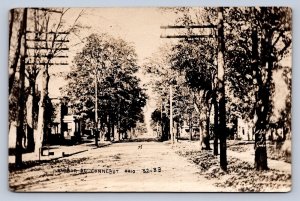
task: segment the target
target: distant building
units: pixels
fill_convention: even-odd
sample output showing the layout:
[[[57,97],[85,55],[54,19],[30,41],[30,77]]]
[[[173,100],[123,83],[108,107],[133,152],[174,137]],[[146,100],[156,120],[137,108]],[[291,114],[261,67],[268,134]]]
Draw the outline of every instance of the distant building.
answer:
[[[63,118],[63,124],[67,125],[66,126],[66,130],[63,130],[62,136],[63,134],[63,139],[68,140],[76,141],[80,141],[81,135],[81,120],[80,116],[76,115],[65,115]]]
[[[180,128],[179,137],[182,138],[190,138],[190,126],[187,121],[184,121],[182,126]],[[197,121],[195,121],[194,123],[193,121],[192,130],[192,136],[193,138],[198,137],[199,137],[200,133],[199,132],[199,126]]]
[[[254,126],[252,121],[250,120],[239,118],[237,120],[237,132],[235,138],[236,139],[244,140],[251,141],[249,140],[254,140]]]
[[[52,98],[51,101],[53,105],[55,110],[54,112],[54,116],[52,119],[51,130],[50,143],[62,144],[68,141],[78,142],[81,138],[81,125],[82,125],[80,116],[78,115],[69,114],[69,112],[66,99],[64,98]]]

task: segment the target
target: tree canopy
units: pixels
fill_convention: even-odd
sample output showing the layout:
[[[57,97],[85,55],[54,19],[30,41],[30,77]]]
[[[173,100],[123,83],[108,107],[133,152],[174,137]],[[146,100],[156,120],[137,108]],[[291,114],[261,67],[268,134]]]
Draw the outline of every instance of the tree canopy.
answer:
[[[137,56],[133,47],[122,39],[114,38],[107,34],[93,34],[86,38],[86,44],[81,51],[76,54],[71,71],[66,77],[68,84],[63,90],[65,94],[70,100],[70,104],[75,114],[85,114],[87,118],[94,119],[95,107],[95,79],[97,78],[98,112],[101,124],[115,124],[119,123],[119,129],[126,131],[131,128],[135,127],[138,121],[143,122],[143,116],[142,109],[146,104],[147,97],[144,91],[139,85],[140,79],[134,74],[138,71],[137,60]],[[109,120],[106,119],[109,115]]]

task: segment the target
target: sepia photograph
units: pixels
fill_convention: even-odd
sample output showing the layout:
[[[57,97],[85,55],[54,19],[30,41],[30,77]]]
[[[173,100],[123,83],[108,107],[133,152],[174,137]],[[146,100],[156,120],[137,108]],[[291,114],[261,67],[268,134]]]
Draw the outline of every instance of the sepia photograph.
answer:
[[[288,7],[136,7],[86,8],[27,7],[10,9],[9,13],[8,112],[8,189],[13,192],[290,192],[292,188],[292,133],[291,129],[292,51],[292,9]]]

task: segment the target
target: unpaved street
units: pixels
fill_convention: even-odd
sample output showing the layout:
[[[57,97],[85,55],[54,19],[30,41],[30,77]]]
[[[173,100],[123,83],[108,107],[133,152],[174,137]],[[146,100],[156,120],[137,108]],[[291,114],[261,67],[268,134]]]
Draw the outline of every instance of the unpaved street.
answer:
[[[212,184],[212,180],[208,180],[196,173],[199,171],[195,165],[189,162],[181,156],[177,155],[171,145],[157,142],[129,142],[127,143],[118,143],[105,147],[89,150],[89,151],[58,160],[45,163],[23,170],[12,172],[9,177],[11,186],[11,190],[22,191],[83,191],[87,192],[100,191],[188,191],[224,191],[224,189],[217,188]]]

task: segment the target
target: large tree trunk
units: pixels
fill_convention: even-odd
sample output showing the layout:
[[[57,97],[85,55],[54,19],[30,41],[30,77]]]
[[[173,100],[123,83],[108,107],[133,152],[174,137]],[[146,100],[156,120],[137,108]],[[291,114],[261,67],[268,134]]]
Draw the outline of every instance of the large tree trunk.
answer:
[[[177,143],[179,141],[180,135],[180,126],[179,122],[176,122],[176,137]]]
[[[63,144],[65,139],[64,138],[64,132],[68,131],[67,130],[67,125],[68,124],[64,123],[64,118],[68,113],[67,101],[64,97],[61,101],[60,110],[60,125],[61,123],[60,132],[60,144]]]
[[[260,85],[258,93],[259,103],[256,109],[257,120],[255,124],[255,147],[254,145],[255,153],[255,168],[258,170],[268,170],[267,159],[266,133],[267,115],[269,101],[267,100],[269,99],[267,89]]]
[[[193,132],[193,127],[192,116],[192,112],[190,112],[189,117],[189,133],[190,137],[189,140],[192,141],[192,140],[193,136],[192,138]]]
[[[110,141],[111,137],[111,115],[109,110],[108,114],[107,127],[108,128],[107,131],[106,141]],[[109,109],[110,111],[110,108]]]
[[[18,107],[18,113],[17,126],[16,133],[17,131],[16,148],[15,163],[16,167],[20,167],[22,164],[23,141],[23,140],[25,137],[24,125],[24,121],[25,113],[24,114],[25,106],[25,88],[24,90],[25,84],[25,71],[24,73],[25,65],[25,58],[21,58],[21,61],[19,75],[20,73],[19,80],[19,88]]]
[[[197,98],[194,93],[194,105],[195,109],[199,116],[199,134],[200,150],[204,149],[209,150],[210,148],[209,141],[208,136],[209,138],[207,126],[208,126],[208,120],[207,120],[209,112],[208,111],[208,101],[205,100],[207,95],[205,91],[201,90],[198,95],[199,96],[197,105]],[[204,148],[203,146],[204,144]]]
[[[38,53],[35,51],[39,51],[35,42],[34,44],[34,48],[35,48],[34,52],[34,56],[33,63],[36,65],[30,66],[26,70],[28,74],[28,79],[31,92],[31,93],[28,98],[27,102],[28,105],[27,114],[29,113],[27,120],[27,137],[28,141],[27,150],[29,152],[34,152],[35,143],[34,140],[34,132],[36,124],[36,116],[38,105],[36,94],[36,80],[39,73],[38,66],[37,67]],[[34,10],[34,29],[37,33],[39,31],[37,27],[39,22],[37,22],[36,18],[37,20],[36,10]]]
[[[218,123],[219,125],[218,118],[218,105],[216,100],[216,96],[214,93],[212,101],[214,106],[214,152],[213,150],[214,154],[214,155],[218,155],[218,138],[219,140],[218,133]]]
[[[252,45],[253,57],[253,63],[255,71],[255,77],[257,81],[258,89],[256,97],[256,101],[255,112],[256,113],[255,120],[255,147],[254,145],[255,152],[255,156],[254,165],[257,170],[268,170],[267,159],[266,134],[268,118],[270,99],[270,91],[272,76],[273,62],[271,56],[271,34],[268,34],[267,26],[263,26],[262,31],[261,60],[261,64],[262,68],[259,70],[259,65],[258,58],[259,60],[258,51],[258,39],[256,25],[253,29],[252,38],[253,47]],[[265,70],[267,78],[263,82],[262,71]]]
[[[207,138],[206,122],[206,120],[202,120],[199,127],[200,134],[199,139],[200,137],[200,150],[204,150],[203,149],[207,150],[208,148],[206,142],[207,144],[206,136]]]
[[[22,47],[23,51],[21,54],[21,59],[19,73],[19,86],[18,107],[18,113],[16,135],[16,144],[15,161],[15,165],[18,169],[22,164],[23,141],[23,140],[25,136],[24,128],[25,110],[25,68],[26,48],[26,35],[25,33],[27,25],[27,8],[24,9],[23,19],[24,23],[23,25],[23,29],[24,37],[22,43],[23,49]]]
[[[202,116],[199,115],[199,119],[200,119],[199,124],[199,136],[200,150],[203,150],[204,149],[203,144],[204,146],[204,142],[203,131],[205,130],[203,124],[203,123],[200,118]]]
[[[13,9],[11,10],[10,11],[10,16],[9,31],[9,51],[11,47],[11,41],[12,37],[13,27],[15,15],[13,14],[15,14],[15,10]]]
[[[162,134],[161,139],[162,141],[166,141],[170,139],[169,136],[170,136],[169,133],[170,133],[169,130],[169,120],[164,114],[162,117]]]
[[[203,101],[202,114],[200,114],[201,122],[200,142],[201,145],[200,145],[202,149],[208,150],[212,149],[210,148],[209,135],[209,112],[208,103],[205,101]],[[203,146],[204,144],[204,148]]]
[[[28,11],[24,9],[23,14],[22,21],[20,24],[19,32],[18,32],[16,44],[17,45],[14,56],[12,63],[10,66],[10,68],[12,71],[9,76],[9,94],[10,94],[13,87],[14,79],[15,81],[15,76],[17,69],[18,62],[20,57],[20,53],[21,49],[22,39],[24,32],[25,30],[26,32],[27,22],[27,13]]]
[[[256,108],[257,122],[256,120],[255,129],[255,168],[258,170],[268,170],[267,159],[267,150],[266,141],[267,123],[269,107],[270,99],[269,101],[270,94],[269,90],[270,90],[269,86],[269,82],[264,85],[259,87],[258,95],[259,101],[257,102],[261,103]],[[268,77],[273,75],[268,73]],[[269,67],[267,68],[270,68],[271,63],[269,63]]]
[[[170,109],[170,119],[169,117],[170,123],[170,128],[169,126],[170,132],[170,138],[172,143],[174,143],[175,142],[174,137],[174,131],[173,126],[174,128],[173,121],[173,88],[171,84],[169,87],[170,99],[169,98]]]
[[[115,137],[115,120],[113,116],[113,113],[111,113],[111,119],[110,117],[111,123],[111,133],[112,141],[116,140],[114,139]]]
[[[206,125],[206,129],[205,127],[206,131],[206,135],[204,139],[204,143],[206,147],[207,150],[211,150],[210,143],[210,111],[211,107],[210,109],[209,105],[207,105],[208,109],[207,107],[208,111],[207,109]]]
[[[255,166],[256,170],[268,170],[267,157],[266,140],[266,136],[263,130],[256,130],[255,135],[255,147],[254,145],[255,153]]]
[[[47,124],[47,118],[52,118],[47,116],[46,107],[48,99],[49,99],[48,94],[48,85],[50,77],[48,71],[48,65],[45,65],[42,70],[42,80],[41,95],[39,103],[38,123],[37,128],[37,133],[34,138],[35,138],[35,156],[38,160],[40,156],[40,153],[43,143],[45,135],[47,135],[48,131]]]
[[[120,109],[121,108],[119,108],[118,109],[118,113],[116,115],[116,119],[117,123],[116,121],[116,128],[117,126],[115,136],[115,141],[120,141],[120,114],[119,113]],[[120,102],[119,101],[119,106],[120,107]]]
[[[28,139],[27,150],[29,152],[33,152],[34,150],[35,145],[34,138],[35,119],[36,98],[35,89],[35,83],[34,81],[30,81],[31,94],[29,96],[27,100],[27,141]]]

